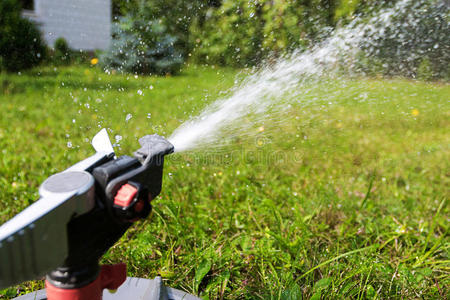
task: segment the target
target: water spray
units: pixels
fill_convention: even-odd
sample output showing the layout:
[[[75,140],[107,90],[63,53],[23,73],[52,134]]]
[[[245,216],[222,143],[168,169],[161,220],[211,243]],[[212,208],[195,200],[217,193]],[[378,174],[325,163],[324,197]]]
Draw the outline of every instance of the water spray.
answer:
[[[147,217],[151,211],[151,201],[161,192],[164,157],[174,151],[173,145],[162,137],[155,134],[142,137],[139,141],[141,148],[131,156],[116,157],[105,128],[96,135],[92,141],[96,154],[75,164],[64,171],[51,176],[44,181],[39,190],[40,199],[0,227],[0,289],[46,275],[46,289],[19,297],[15,299],[41,299],[58,300],[91,299],[95,300],[104,299],[199,299],[192,295],[164,286],[160,276],[152,280],[139,278],[126,278],[126,265],[122,264],[100,266],[99,261],[109,248],[113,246],[134,222]],[[103,289],[118,290],[114,295]]]
[[[329,37],[306,50],[297,50],[263,66],[253,73],[232,89],[227,97],[220,98],[203,109],[197,117],[193,117],[180,125],[169,138],[178,153],[208,147],[220,147],[231,135],[223,131],[231,128],[235,135],[242,135],[248,131],[250,124],[242,121],[250,116],[259,121],[269,120],[274,113],[279,114],[278,120],[286,120],[285,116],[281,117],[295,103],[307,104],[309,100],[317,103],[317,99],[308,100],[305,94],[310,89],[329,79],[339,78],[344,70],[351,76],[365,76],[365,72],[358,62],[358,57],[364,53],[370,56],[375,56],[381,48],[386,50],[381,41],[390,38],[392,60],[397,52],[406,60],[393,60],[391,64],[406,74],[413,73],[409,68],[409,60],[417,60],[429,49],[437,48],[450,49],[448,38],[450,28],[444,18],[449,12],[448,4],[441,0],[434,1],[436,6],[433,17],[442,20],[441,27],[435,29],[432,35],[437,36],[426,41],[417,42],[421,38],[420,30],[427,29],[417,25],[428,19],[428,12],[422,7],[430,0],[400,0],[392,7],[383,9],[367,19],[356,17],[348,25],[335,29]],[[421,44],[418,50],[412,51],[412,43]],[[396,18],[399,13],[406,19],[400,23]],[[447,53],[446,62],[450,59]]]

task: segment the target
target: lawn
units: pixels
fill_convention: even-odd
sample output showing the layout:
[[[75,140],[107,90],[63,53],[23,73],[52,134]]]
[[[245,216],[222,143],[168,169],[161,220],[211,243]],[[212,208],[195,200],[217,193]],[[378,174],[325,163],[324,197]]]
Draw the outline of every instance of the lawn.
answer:
[[[450,292],[449,219],[450,148],[450,85],[442,83],[426,83],[400,79],[336,79],[318,83],[285,112],[281,119],[258,120],[244,137],[234,136],[226,146],[170,155],[166,162],[162,193],[153,203],[153,218],[134,225],[103,259],[103,263],[127,262],[129,276],[152,278],[160,273],[168,285],[211,299],[237,299],[404,298],[446,298]],[[43,179],[94,153],[89,141],[100,128],[108,127],[118,155],[130,154],[139,147],[136,139],[146,134],[156,133],[167,136],[182,123],[239,81],[245,75],[229,69],[189,66],[177,77],[141,77],[102,73],[93,66],[36,69],[22,74],[0,75],[0,183],[0,225],[38,199],[38,188]],[[11,297],[44,287],[42,279],[0,291],[0,298]]]

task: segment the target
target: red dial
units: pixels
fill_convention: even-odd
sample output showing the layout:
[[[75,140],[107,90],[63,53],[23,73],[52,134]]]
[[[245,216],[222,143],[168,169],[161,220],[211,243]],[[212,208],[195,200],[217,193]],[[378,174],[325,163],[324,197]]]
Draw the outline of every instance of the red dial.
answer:
[[[122,207],[126,207],[130,205],[137,194],[139,190],[135,187],[129,184],[124,184],[118,191],[114,199],[114,204]]]

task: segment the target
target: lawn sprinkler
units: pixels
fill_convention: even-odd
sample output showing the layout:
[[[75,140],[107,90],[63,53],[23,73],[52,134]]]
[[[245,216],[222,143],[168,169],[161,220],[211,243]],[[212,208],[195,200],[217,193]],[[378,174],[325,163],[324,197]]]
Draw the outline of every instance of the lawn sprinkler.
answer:
[[[107,265],[99,266],[99,260],[104,254],[126,231],[133,223],[148,216],[151,211],[151,201],[161,192],[164,156],[173,152],[174,146],[159,135],[147,135],[138,140],[142,147],[134,153],[134,157],[124,156],[116,158],[106,130],[102,129],[91,141],[96,154],[75,164],[64,171],[51,176],[44,181],[39,190],[40,199],[0,227],[0,289],[28,280],[38,278],[46,274],[46,289],[21,296],[15,299],[84,300],[115,299],[138,299],[159,300],[180,299],[191,300],[199,298],[181,291],[164,286],[161,277],[149,279],[126,277],[126,264]]]

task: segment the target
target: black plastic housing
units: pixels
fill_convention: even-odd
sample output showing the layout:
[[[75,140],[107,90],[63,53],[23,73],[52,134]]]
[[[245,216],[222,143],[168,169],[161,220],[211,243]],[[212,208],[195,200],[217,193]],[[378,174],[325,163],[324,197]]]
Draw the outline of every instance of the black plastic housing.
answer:
[[[75,216],[67,225],[69,254],[63,265],[47,274],[47,280],[56,287],[69,289],[78,288],[90,283],[97,277],[99,270],[99,260],[109,248],[114,245],[136,219],[129,216],[129,214],[116,213],[114,205],[114,198],[119,188],[127,182],[139,187],[140,196],[146,200],[147,209],[137,217],[144,217],[148,215],[150,205],[148,197],[142,197],[150,194],[153,199],[161,192],[164,156],[173,152],[174,148],[172,144],[158,135],[147,135],[140,139],[141,148],[135,152],[135,157],[124,156],[109,161],[95,167],[92,171],[96,184],[95,194],[96,200],[96,206],[91,211],[80,216]]]

